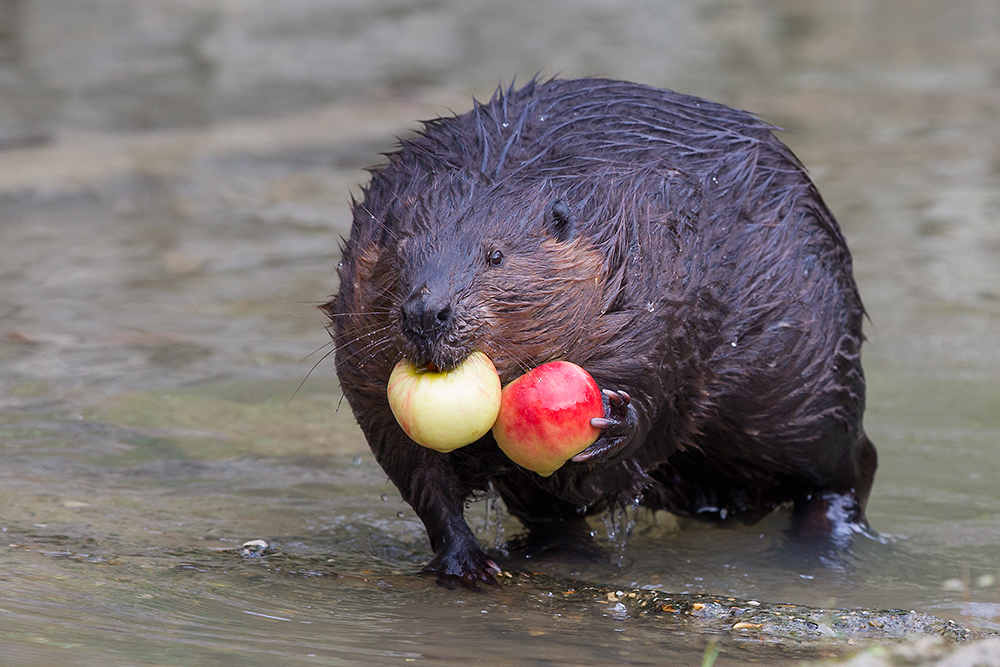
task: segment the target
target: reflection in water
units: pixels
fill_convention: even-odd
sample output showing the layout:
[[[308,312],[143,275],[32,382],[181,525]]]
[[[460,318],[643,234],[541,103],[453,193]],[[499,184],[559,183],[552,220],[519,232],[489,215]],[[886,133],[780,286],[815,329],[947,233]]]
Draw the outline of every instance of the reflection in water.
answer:
[[[605,663],[677,652],[678,661],[697,662],[707,640],[665,640],[658,628],[596,608],[553,607],[550,598],[511,587],[483,594],[443,592],[415,573],[430,556],[422,527],[370,458],[326,362],[292,395],[327,340],[316,307],[332,291],[337,237],[349,227],[347,199],[371,163],[417,120],[462,108],[518,74],[613,75],[746,107],[787,129],[782,137],[804,159],[848,236],[871,322],[865,356],[870,391],[866,428],[880,450],[881,464],[868,515],[890,544],[856,539],[850,551],[816,553],[784,537],[788,516],[779,513],[754,526],[717,529],[639,513],[619,565],[602,523],[586,526],[597,537],[561,560],[544,547],[509,554],[522,568],[619,585],[827,606],[912,608],[998,631],[997,584],[1000,373],[1000,87],[992,63],[1000,62],[1000,17],[994,1],[857,3],[616,3],[376,2],[236,3],[0,0],[0,545],[0,641],[11,664],[219,664],[249,661],[404,662],[409,659],[468,660],[488,647],[499,657]],[[217,551],[257,538],[281,545],[293,571],[254,568]],[[488,545],[498,521],[481,504],[468,512]],[[739,660],[740,650],[725,644],[717,664]],[[505,536],[517,537],[517,523],[504,521]]]

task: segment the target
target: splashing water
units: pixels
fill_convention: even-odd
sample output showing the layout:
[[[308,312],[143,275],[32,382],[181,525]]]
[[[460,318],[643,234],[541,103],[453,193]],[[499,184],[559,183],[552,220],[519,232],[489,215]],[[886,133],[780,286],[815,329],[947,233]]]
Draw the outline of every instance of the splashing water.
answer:
[[[615,553],[612,562],[620,568],[625,564],[625,553],[628,540],[635,528],[640,499],[636,498],[627,505],[616,505],[608,508],[600,517],[606,528],[607,539],[614,547]]]
[[[471,517],[470,524],[475,532],[484,536],[484,541],[490,549],[498,551],[505,556],[509,554],[506,548],[506,535],[504,523],[506,516],[506,510],[499,493],[491,482],[486,492],[473,498],[473,502],[482,502],[484,509],[481,522]]]

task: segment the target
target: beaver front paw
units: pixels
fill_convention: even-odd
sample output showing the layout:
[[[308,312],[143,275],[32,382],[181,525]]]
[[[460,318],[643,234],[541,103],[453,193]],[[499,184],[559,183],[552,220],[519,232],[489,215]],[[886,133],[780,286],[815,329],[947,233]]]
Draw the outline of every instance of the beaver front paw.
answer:
[[[602,430],[601,436],[589,447],[572,458],[573,462],[583,462],[599,456],[610,456],[621,450],[626,444],[637,423],[637,416],[629,394],[623,391],[603,390],[605,409],[605,418],[594,418],[590,421],[593,426]]]
[[[438,584],[453,591],[460,586],[471,589],[477,589],[480,583],[492,586],[499,586],[495,576],[501,573],[499,566],[483,552],[478,549],[459,549],[439,552],[424,569],[425,573],[436,575]]]

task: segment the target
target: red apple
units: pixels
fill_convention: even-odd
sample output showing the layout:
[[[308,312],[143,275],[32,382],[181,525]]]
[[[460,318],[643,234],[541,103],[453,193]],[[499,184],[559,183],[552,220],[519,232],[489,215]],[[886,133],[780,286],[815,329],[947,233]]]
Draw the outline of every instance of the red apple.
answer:
[[[503,388],[499,414],[492,430],[495,439],[502,451],[517,464],[544,477],[551,475],[568,460],[594,443],[602,431],[591,425],[591,418],[605,417],[601,391],[592,377],[581,367],[567,361],[556,361],[544,364],[519,377]]]
[[[419,368],[405,359],[397,363],[389,378],[387,392],[390,407],[397,421],[410,438],[423,446],[442,452],[448,452],[476,441],[488,432],[495,421],[500,408],[501,388],[497,372],[490,358],[481,352],[473,352],[456,368],[448,372],[432,371],[425,367]]]

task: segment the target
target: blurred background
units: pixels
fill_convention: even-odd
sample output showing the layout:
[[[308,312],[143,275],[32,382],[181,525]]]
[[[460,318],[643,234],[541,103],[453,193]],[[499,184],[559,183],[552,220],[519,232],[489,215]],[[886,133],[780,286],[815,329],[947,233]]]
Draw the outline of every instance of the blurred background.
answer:
[[[869,383],[868,430],[882,457],[868,516],[890,544],[864,544],[835,558],[794,553],[784,539],[787,516],[732,530],[707,529],[641,513],[625,551],[595,522],[596,538],[612,556],[604,562],[546,564],[544,571],[598,582],[833,607],[898,607],[931,613],[975,628],[1000,630],[1000,204],[1000,5],[994,0],[752,0],[522,2],[514,0],[0,0],[0,636],[9,664],[42,664],[72,655],[74,664],[227,664],[232,659],[314,664],[480,659],[484,636],[495,639],[496,658],[515,660],[526,652],[555,661],[601,663],[672,654],[694,661],[705,643],[593,610],[548,610],[522,592],[481,595],[445,592],[414,573],[430,557],[422,527],[377,467],[339,394],[319,304],[334,292],[339,237],[350,229],[349,200],[371,166],[420,120],[463,111],[517,78],[607,76],[669,88],[749,110],[784,129],[780,136],[801,157],[846,233],[869,317],[864,357]],[[222,551],[259,537],[280,546],[286,568],[245,566]],[[469,513],[488,545],[517,532],[478,502]],[[719,661],[738,660],[737,649],[725,649]]]

